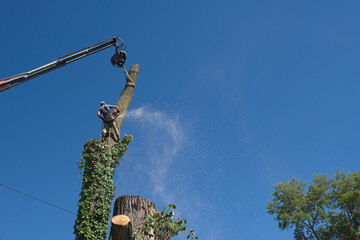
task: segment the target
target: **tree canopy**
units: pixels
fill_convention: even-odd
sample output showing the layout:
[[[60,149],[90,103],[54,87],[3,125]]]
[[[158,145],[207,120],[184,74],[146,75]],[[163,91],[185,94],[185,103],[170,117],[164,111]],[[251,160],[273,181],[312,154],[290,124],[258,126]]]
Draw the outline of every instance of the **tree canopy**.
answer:
[[[269,201],[267,205],[268,213],[274,215],[279,227],[281,230],[290,229],[294,229],[294,238],[297,240],[333,240],[337,239],[346,240],[353,240],[360,239],[360,172],[353,172],[346,173],[338,169],[332,178],[325,175],[314,175],[313,182],[306,190],[306,184],[303,180],[293,179],[285,183],[279,183],[274,186],[275,191],[272,194],[274,198],[273,201]]]

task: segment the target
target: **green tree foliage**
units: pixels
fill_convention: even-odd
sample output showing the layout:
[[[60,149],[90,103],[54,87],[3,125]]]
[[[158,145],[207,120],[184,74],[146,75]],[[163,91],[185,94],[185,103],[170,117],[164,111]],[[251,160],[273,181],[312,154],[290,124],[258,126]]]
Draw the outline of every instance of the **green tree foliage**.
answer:
[[[124,155],[128,145],[133,139],[131,135],[127,136],[125,135],[120,141],[116,143],[112,150],[108,150],[106,142],[102,142],[96,139],[88,141],[85,145],[83,155],[78,164],[79,170],[82,176],[82,188],[78,205],[79,206],[77,218],[74,227],[74,233],[78,237],[75,239],[82,239],[93,240],[106,239],[108,228],[108,223],[111,211],[111,204],[115,194],[115,188],[113,184],[114,169],[118,165],[120,158]]]
[[[142,227],[138,228],[138,229],[134,235],[134,240],[141,240],[145,237],[153,237],[156,235],[161,235],[163,239],[167,239],[176,236],[180,233],[184,232],[187,239],[197,240],[198,238],[195,234],[194,229],[187,230],[186,226],[187,222],[186,220],[177,218],[176,220],[174,217],[174,210],[176,210],[176,206],[170,203],[169,208],[165,208],[161,213],[150,216],[146,216],[143,220],[144,223]]]
[[[269,215],[274,215],[280,229],[284,230],[294,228],[294,238],[297,240],[333,240],[337,239],[346,240],[355,240],[360,239],[360,172],[351,172],[347,173],[338,170],[331,179],[325,175],[314,175],[313,182],[306,190],[306,184],[301,180],[293,179],[285,183],[280,183],[274,186],[275,191],[272,194],[274,198],[272,202],[268,202],[267,207]]]

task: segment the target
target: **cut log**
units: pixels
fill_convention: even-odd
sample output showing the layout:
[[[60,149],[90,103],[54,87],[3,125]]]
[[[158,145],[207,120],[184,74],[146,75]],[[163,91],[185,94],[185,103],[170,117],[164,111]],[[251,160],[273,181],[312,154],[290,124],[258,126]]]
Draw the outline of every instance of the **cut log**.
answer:
[[[125,215],[116,215],[118,216],[114,216],[111,221],[112,225],[111,226],[111,230],[109,240],[131,240],[132,238],[132,226],[131,221],[129,217]]]

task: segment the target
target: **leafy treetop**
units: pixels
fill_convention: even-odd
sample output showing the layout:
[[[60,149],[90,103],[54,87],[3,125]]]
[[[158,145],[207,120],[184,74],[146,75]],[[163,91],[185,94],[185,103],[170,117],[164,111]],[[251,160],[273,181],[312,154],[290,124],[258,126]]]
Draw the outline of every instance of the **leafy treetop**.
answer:
[[[346,240],[353,240],[360,239],[360,172],[348,173],[338,170],[331,179],[325,175],[314,175],[313,182],[307,190],[305,182],[294,178],[286,183],[280,183],[274,186],[275,191],[272,194],[275,199],[267,204],[268,214],[274,215],[280,229],[284,230],[294,228],[294,238],[297,240],[333,240],[337,239]]]

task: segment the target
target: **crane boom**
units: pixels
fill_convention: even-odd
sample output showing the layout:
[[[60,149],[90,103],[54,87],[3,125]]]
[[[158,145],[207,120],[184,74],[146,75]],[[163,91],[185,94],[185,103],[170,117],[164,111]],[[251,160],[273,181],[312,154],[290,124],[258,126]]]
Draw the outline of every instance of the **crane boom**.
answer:
[[[56,69],[64,66],[67,64],[75,61],[103,50],[113,46],[116,48],[116,52],[111,59],[112,64],[115,66],[121,67],[124,65],[126,58],[126,54],[124,50],[126,45],[119,37],[114,37],[99,43],[79,50],[61,57],[57,60],[32,70],[6,78],[0,80],[0,92],[1,92],[17,85],[23,83],[41,75],[47,73]],[[119,39],[120,44],[116,43]]]

